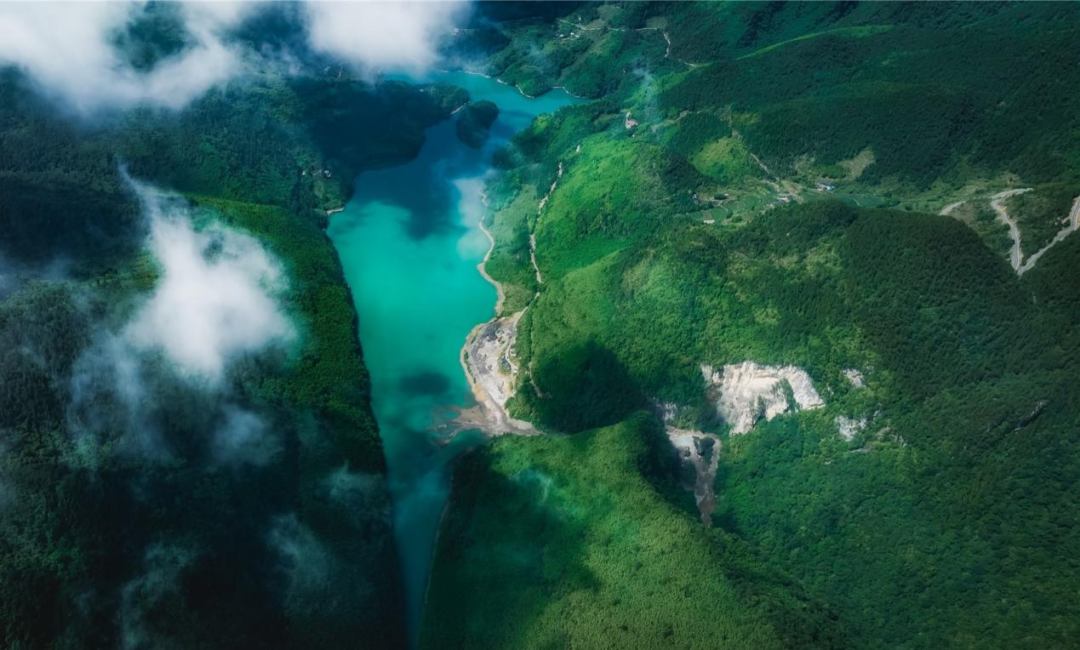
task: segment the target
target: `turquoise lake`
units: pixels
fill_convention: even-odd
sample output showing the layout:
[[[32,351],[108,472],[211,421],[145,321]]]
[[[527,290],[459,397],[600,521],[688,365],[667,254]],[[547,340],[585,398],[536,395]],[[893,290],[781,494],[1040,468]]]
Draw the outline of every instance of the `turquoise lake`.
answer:
[[[493,317],[497,291],[477,271],[490,243],[478,227],[484,208],[481,194],[493,151],[537,116],[577,101],[560,90],[532,100],[493,79],[462,73],[442,73],[429,80],[465,87],[474,102],[486,98],[501,109],[487,144],[480,151],[469,148],[456,138],[455,116],[429,129],[419,157],[403,166],[363,174],[356,183],[354,196],[343,211],[332,216],[328,233],[337,249],[355,302],[364,357],[371,378],[373,407],[383,438],[394,507],[396,540],[402,565],[409,629],[414,639],[418,627],[436,531],[449,489],[449,463],[464,449],[483,441],[479,432],[464,432],[447,445],[439,444],[439,427],[455,414],[454,409],[475,403],[459,360],[460,351],[471,328]]]

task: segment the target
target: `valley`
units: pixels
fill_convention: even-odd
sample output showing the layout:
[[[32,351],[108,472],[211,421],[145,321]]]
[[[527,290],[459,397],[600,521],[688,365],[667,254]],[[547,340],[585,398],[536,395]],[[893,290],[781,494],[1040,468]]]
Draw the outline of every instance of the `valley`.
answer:
[[[70,6],[0,3],[0,646],[163,648],[1066,648],[1080,635],[1076,522],[1080,504],[1080,285],[1071,278],[1080,249],[1080,10],[1072,3],[478,2],[452,3],[82,3]]]

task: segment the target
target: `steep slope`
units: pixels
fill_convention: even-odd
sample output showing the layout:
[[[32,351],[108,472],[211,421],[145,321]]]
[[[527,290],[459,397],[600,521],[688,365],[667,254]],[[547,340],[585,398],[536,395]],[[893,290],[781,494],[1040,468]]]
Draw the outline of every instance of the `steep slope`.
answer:
[[[680,531],[682,541],[713,533],[745,541],[749,555],[794,578],[791,588],[836,617],[830,626],[851,647],[1043,647],[1067,645],[1079,613],[1068,594],[1080,583],[1070,522],[1076,506],[1077,438],[1076,341],[1068,325],[1076,308],[1066,263],[1077,244],[1067,233],[1019,278],[979,212],[963,220],[938,213],[949,205],[982,203],[1005,189],[1041,186],[1048,203],[1025,206],[1033,239],[1045,243],[1066,199],[1080,193],[1072,51],[1080,16],[1071,6],[742,3],[588,5],[553,20],[521,20],[498,25],[512,43],[495,54],[487,70],[531,93],[556,85],[600,99],[537,121],[498,157],[506,171],[490,188],[496,246],[489,272],[530,308],[518,323],[517,354],[523,373],[510,409],[515,416],[575,437],[544,441],[505,438],[461,472],[490,471],[515,485],[535,462],[553,486],[572,485],[585,465],[610,461],[611,476],[597,472],[596,487],[643,479],[685,517],[697,515],[692,497],[623,463],[612,449],[578,442],[625,425],[650,405],[671,430],[699,430],[721,437],[713,531]],[[524,569],[511,563],[490,565],[483,577],[467,566],[473,548],[495,552],[484,537],[520,511],[582,511],[581,536],[604,538],[606,508],[568,487],[557,509],[544,505],[542,492],[495,487],[493,478],[468,474],[491,488],[474,494],[462,478],[441,541],[428,611],[443,609],[454,589],[485,590],[484,617],[456,623],[456,634],[506,647],[556,638],[535,597],[510,598]],[[791,393],[785,410],[776,390],[751,427],[726,421],[700,370],[748,363],[805,370],[824,405],[803,409]],[[602,615],[603,607],[548,586],[536,587],[579,616]],[[625,556],[591,557],[593,574],[619,577],[638,565]],[[545,574],[582,574],[573,556],[539,551]],[[527,631],[483,638],[483,622],[519,617]],[[499,545],[527,544],[548,526],[498,534]],[[763,584],[760,575],[730,575],[734,588]],[[531,449],[543,445],[577,450],[538,456]],[[721,630],[726,616],[718,610],[711,623]],[[545,282],[533,281],[533,258]]]
[[[667,443],[649,414],[640,413],[615,426],[568,437],[502,438],[464,459],[455,476],[453,498],[441,533],[420,647],[643,647],[723,648],[844,647],[823,611],[790,586],[790,580],[758,563],[744,545],[729,535],[701,528],[699,522],[671,505],[650,481],[672,488],[672,459],[660,445]],[[462,600],[462,588],[474,596]]]
[[[89,126],[56,114],[30,91],[18,74],[5,70],[0,93],[0,181],[5,188],[0,220],[12,235],[0,241],[0,447],[0,643],[6,647],[343,647],[364,639],[368,647],[403,647],[404,622],[381,443],[373,417],[349,291],[324,227],[327,210],[341,205],[358,171],[415,156],[426,126],[446,117],[463,95],[390,83],[378,89],[347,78],[267,76],[211,94],[178,113],[137,110]],[[269,321],[284,343],[265,347],[236,340],[222,367],[197,365],[193,375],[173,358],[216,361],[201,346],[216,345],[247,325],[264,326],[268,299],[280,309]],[[169,290],[180,306],[154,327],[206,325],[193,310],[226,311],[227,329],[157,335],[132,325]],[[248,276],[270,294],[251,296],[233,291]],[[125,183],[121,163],[137,180],[141,201]],[[187,196],[157,195],[145,180]]]

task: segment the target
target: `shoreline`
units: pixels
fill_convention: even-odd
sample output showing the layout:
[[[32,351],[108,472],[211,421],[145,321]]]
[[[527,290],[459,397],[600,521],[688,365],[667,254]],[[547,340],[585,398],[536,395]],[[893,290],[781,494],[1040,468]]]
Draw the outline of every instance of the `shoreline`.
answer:
[[[568,95],[574,98],[587,101],[591,101],[597,98],[592,98],[584,96],[578,95],[570,91],[563,85],[557,85],[552,87],[553,91],[555,88],[564,92]]]
[[[578,95],[570,91],[563,85],[553,85],[550,90],[535,96],[529,94],[522,90],[518,84],[512,84],[500,78],[478,72],[465,69],[459,70],[465,74],[482,77],[486,79],[493,80],[501,84],[515,88],[521,95],[529,99],[536,99],[541,96],[552,90],[559,90],[573,98],[585,101],[592,101],[596,99],[584,96]]]
[[[484,224],[482,215],[476,224],[488,239],[489,247],[477,268],[481,276],[496,288],[497,296],[494,317],[473,327],[459,352],[459,361],[476,402],[475,406],[460,409],[458,415],[451,423],[454,429],[450,437],[463,430],[476,429],[491,437],[507,434],[526,435],[537,435],[541,433],[531,423],[512,417],[506,409],[506,403],[512,396],[519,369],[511,359],[514,355],[518,322],[529,307],[508,316],[500,316],[505,299],[503,286],[487,273],[486,265],[495,247],[495,238]],[[480,190],[481,199],[486,211],[489,207],[486,191]],[[508,376],[499,370],[504,363],[512,371]]]
[[[484,223],[484,214],[478,220],[478,226],[489,241],[489,247],[480,263],[477,264],[477,268],[482,277],[488,282],[494,286],[497,292],[497,301],[494,310],[497,319],[502,311],[502,307],[505,301],[505,292],[501,284],[489,275],[486,270],[486,266],[495,248],[495,240],[493,235],[486,227]],[[480,192],[482,202],[485,208],[485,214],[489,206],[486,189],[481,189]]]

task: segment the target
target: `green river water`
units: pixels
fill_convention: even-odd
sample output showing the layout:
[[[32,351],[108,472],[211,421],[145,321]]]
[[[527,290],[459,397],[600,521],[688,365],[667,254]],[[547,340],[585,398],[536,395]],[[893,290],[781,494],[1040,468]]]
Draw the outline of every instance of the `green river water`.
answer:
[[[328,232],[337,249],[354,298],[365,361],[371,377],[373,406],[384,444],[395,519],[395,531],[405,588],[407,616],[411,635],[415,639],[437,528],[449,487],[448,463],[462,450],[481,441],[479,432],[464,432],[447,445],[439,445],[439,426],[455,415],[454,408],[474,404],[458,355],[471,328],[493,317],[497,291],[477,271],[490,243],[477,226],[484,209],[481,197],[484,179],[491,171],[491,152],[541,113],[551,112],[576,100],[559,90],[535,99],[525,98],[514,88],[477,75],[442,73],[432,80],[465,87],[473,101],[488,99],[501,109],[487,145],[477,152],[457,140],[454,117],[430,128],[419,156],[407,165],[363,174],[357,181],[353,199],[332,218]]]

